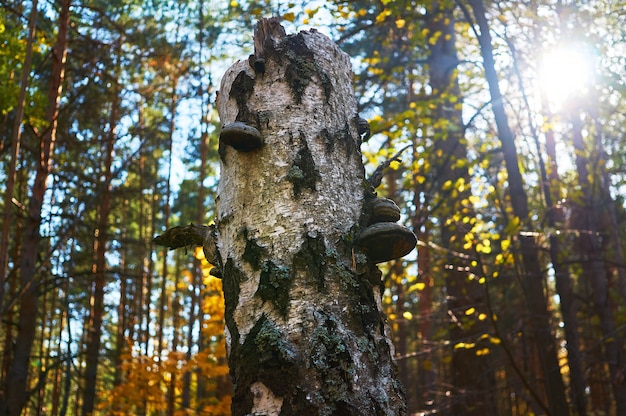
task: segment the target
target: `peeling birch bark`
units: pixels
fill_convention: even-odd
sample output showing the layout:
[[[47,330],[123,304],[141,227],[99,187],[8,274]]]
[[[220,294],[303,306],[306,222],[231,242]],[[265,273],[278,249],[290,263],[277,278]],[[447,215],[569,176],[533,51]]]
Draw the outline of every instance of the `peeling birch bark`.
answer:
[[[380,247],[365,247],[370,241],[358,243],[364,229],[372,230],[373,206],[383,205],[389,211],[390,204],[377,204],[373,187],[366,181],[360,148],[363,119],[358,118],[350,60],[330,39],[314,30],[287,36],[276,19],[262,19],[255,31],[255,54],[234,64],[223,77],[217,103],[224,134],[220,141],[221,175],[218,187],[216,230],[217,257],[223,281],[230,371],[235,387],[232,409],[234,415],[406,415],[405,397],[396,375],[393,350],[381,305],[381,274],[375,263],[402,256],[415,247],[414,235],[406,228],[395,238],[400,225],[373,224],[386,230],[384,235],[394,252],[379,254]],[[257,144],[249,144],[245,135]]]

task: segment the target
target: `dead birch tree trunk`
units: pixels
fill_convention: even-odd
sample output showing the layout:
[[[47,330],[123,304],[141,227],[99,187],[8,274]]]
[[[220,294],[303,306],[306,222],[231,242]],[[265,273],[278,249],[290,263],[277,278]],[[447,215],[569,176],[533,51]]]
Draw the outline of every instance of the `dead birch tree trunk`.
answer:
[[[223,128],[220,137],[221,175],[218,191],[218,215],[214,232],[216,248],[208,237],[203,247],[223,277],[230,370],[235,386],[232,409],[234,415],[257,414],[406,415],[405,397],[397,378],[393,350],[381,305],[381,275],[375,264],[405,255],[415,247],[415,237],[409,230],[394,223],[400,217],[393,202],[375,197],[373,187],[365,180],[360,148],[363,124],[359,125],[350,60],[331,40],[314,30],[287,36],[276,18],[260,20],[255,31],[255,54],[235,64],[225,73],[217,101]]]

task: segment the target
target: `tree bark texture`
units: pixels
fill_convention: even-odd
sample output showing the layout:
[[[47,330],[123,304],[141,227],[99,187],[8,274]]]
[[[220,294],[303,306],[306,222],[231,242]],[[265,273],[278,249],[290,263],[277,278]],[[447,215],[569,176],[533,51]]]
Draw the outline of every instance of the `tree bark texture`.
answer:
[[[392,346],[381,305],[381,275],[374,262],[385,261],[363,231],[373,229],[371,209],[376,195],[364,177],[350,59],[328,38],[314,30],[287,36],[276,19],[262,19],[255,30],[255,54],[234,64],[224,75],[218,98],[218,108],[223,128],[220,137],[221,175],[218,191],[216,230],[217,253],[209,253],[223,277],[227,342],[231,375],[235,385],[232,409],[234,415],[254,414],[279,415],[406,415],[405,396],[397,378]],[[216,250],[205,241],[205,252]],[[396,246],[392,237],[387,244]]]

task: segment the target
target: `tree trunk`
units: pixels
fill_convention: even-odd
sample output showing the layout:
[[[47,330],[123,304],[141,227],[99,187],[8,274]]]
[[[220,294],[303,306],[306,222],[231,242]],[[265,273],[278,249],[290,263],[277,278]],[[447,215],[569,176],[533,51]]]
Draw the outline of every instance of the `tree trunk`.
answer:
[[[52,69],[48,94],[48,104],[46,115],[48,126],[41,136],[36,172],[28,207],[28,214],[25,225],[23,250],[20,256],[20,280],[21,286],[20,309],[18,324],[18,331],[14,347],[14,359],[8,372],[6,383],[6,415],[19,416],[28,399],[28,381],[31,353],[37,325],[38,304],[37,306],[39,282],[36,276],[36,263],[39,252],[41,215],[47,180],[50,172],[50,167],[56,135],[57,121],[66,58],[70,0],[63,0],[59,17],[59,31],[53,53]]]
[[[407,250],[386,253],[388,247],[411,246],[402,242],[404,228],[396,241],[394,233],[402,226],[383,222],[366,227],[372,218],[369,206],[374,199],[373,188],[365,181],[357,125],[357,112],[349,57],[327,38],[314,30],[286,36],[276,19],[262,19],[255,30],[255,55],[232,66],[224,76],[218,100],[218,109],[223,126],[220,138],[221,176],[218,188],[217,252],[213,261],[219,264],[223,279],[230,370],[235,386],[232,408],[233,415],[270,414],[405,415],[405,397],[397,379],[390,339],[381,306],[381,275],[374,262],[402,256]],[[389,240],[367,237],[379,228],[388,230]],[[217,251],[207,241],[204,252]]]
[[[542,404],[551,415],[568,415],[569,410],[565,396],[565,390],[557,356],[555,342],[552,335],[547,300],[543,285],[544,276],[542,272],[537,244],[532,236],[519,236],[521,257],[525,274],[522,280],[527,297],[530,329],[541,368],[543,383],[547,404]],[[470,0],[469,3],[473,11],[479,30],[478,38],[496,124],[508,175],[509,191],[514,215],[520,219],[522,225],[530,229],[528,203],[518,163],[518,157],[513,134],[508,124],[503,98],[500,92],[493,54],[490,32],[482,0]]]
[[[16,174],[16,168],[19,156],[20,142],[26,95],[28,88],[28,83],[31,67],[33,44],[36,28],[38,0],[33,0],[31,6],[31,10],[29,18],[29,29],[26,47],[26,53],[20,81],[20,88],[11,140],[11,157],[6,179],[6,185],[4,197],[4,207],[2,227],[0,234],[0,316],[2,316],[3,310],[4,286],[8,260],[10,226],[12,222],[13,204],[13,195],[15,186]]]
[[[491,347],[489,340],[480,338],[491,330],[489,321],[476,318],[481,313],[486,313],[485,286],[470,276],[478,272],[470,266],[472,253],[464,249],[465,235],[471,230],[475,213],[469,201],[471,195],[467,156],[462,118],[461,95],[457,77],[457,65],[459,60],[456,52],[453,7],[434,1],[427,15],[426,23],[429,33],[436,37],[436,42],[429,41],[429,55],[428,59],[429,81],[434,95],[439,103],[434,111],[433,120],[442,120],[446,123],[434,123],[445,127],[434,128],[436,154],[445,155],[432,161],[438,183],[436,188],[446,203],[439,205],[435,213],[441,226],[441,239],[443,247],[455,253],[464,253],[452,260],[453,267],[442,267],[444,271],[449,315],[455,318],[449,323],[450,339],[453,345],[461,342],[477,344],[475,348],[452,348],[452,409],[455,414],[480,415],[497,413],[494,398],[495,385],[493,359],[489,354],[477,355],[476,351]],[[466,317],[464,312],[470,308],[476,309],[476,313]],[[446,183],[453,183],[449,191],[442,189]],[[456,185],[460,180],[463,186],[460,190]],[[441,101],[440,96],[451,97]]]
[[[605,215],[602,196],[603,188],[597,184],[592,183],[589,178],[594,177],[593,181],[602,181],[602,178],[589,172],[585,146],[583,136],[583,126],[578,113],[571,116],[573,129],[572,134],[575,151],[577,172],[582,194],[575,203],[572,218],[573,225],[578,232],[576,238],[576,243],[584,277],[590,284],[593,292],[594,307],[599,319],[599,325],[603,338],[603,344],[604,356],[611,375],[611,385],[618,415],[626,414],[626,384],[624,380],[624,357],[623,338],[613,316],[613,312],[616,308],[609,293],[608,271],[605,265],[604,259],[605,253],[602,244],[602,235],[608,233],[602,233],[598,223],[601,216]],[[594,188],[598,189],[599,196],[594,192]]]
[[[579,310],[578,303],[574,295],[574,288],[570,273],[570,269],[564,258],[567,252],[562,243],[562,237],[553,233],[550,236],[550,247],[549,251],[555,278],[555,285],[560,301],[560,307],[564,326],[568,355],[568,364],[570,371],[570,394],[572,405],[579,416],[587,416],[587,402],[585,392],[586,383],[584,373],[584,368],[580,351],[579,325],[577,315]],[[562,210],[554,202],[560,194],[558,187],[560,182],[558,171],[554,133],[551,129],[546,134],[546,148],[549,170],[542,172],[543,191],[547,210],[547,223],[551,229],[556,230],[565,226],[565,219]]]
[[[95,265],[93,277],[89,319],[85,328],[87,334],[86,350],[85,354],[86,358],[84,377],[85,382],[83,396],[82,415],[87,416],[93,413],[96,397],[97,370],[98,370],[104,312],[104,289],[106,282],[106,254],[109,237],[109,217],[111,210],[111,199],[112,193],[111,184],[113,176],[112,167],[115,141],[117,140],[117,124],[119,120],[119,95],[118,68],[116,72],[109,122],[109,127],[104,150],[104,180],[102,184],[98,227],[95,232]],[[116,46],[118,66],[121,60],[121,52],[122,38],[120,37]]]

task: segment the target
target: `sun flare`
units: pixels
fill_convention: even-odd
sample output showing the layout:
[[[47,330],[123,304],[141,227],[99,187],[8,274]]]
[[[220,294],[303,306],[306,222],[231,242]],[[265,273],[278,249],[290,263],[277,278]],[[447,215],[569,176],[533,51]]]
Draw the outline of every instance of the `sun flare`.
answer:
[[[538,79],[541,92],[555,110],[561,109],[571,101],[582,98],[587,94],[593,81],[593,56],[582,46],[570,45],[551,49],[547,51],[540,57]]]

